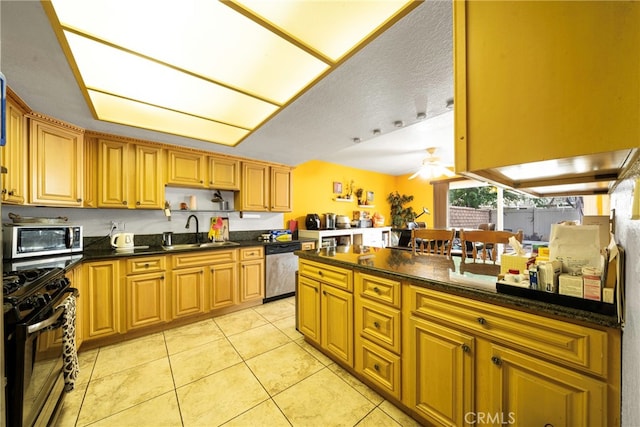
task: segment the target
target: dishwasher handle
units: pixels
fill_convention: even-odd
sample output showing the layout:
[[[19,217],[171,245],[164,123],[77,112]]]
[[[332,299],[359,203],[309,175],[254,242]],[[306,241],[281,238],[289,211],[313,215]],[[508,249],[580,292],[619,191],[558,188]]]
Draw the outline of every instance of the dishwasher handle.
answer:
[[[288,253],[296,251],[301,250],[302,246],[300,242],[290,242],[286,243],[281,243],[267,244],[265,247],[265,255],[270,255],[284,253]]]

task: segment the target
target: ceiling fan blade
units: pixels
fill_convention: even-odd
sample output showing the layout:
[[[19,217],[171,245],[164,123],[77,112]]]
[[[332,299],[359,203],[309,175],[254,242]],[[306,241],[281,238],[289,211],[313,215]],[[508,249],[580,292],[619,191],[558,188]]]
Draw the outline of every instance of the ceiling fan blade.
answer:
[[[420,175],[421,170],[419,170],[416,172],[408,178],[410,180],[415,178]]]

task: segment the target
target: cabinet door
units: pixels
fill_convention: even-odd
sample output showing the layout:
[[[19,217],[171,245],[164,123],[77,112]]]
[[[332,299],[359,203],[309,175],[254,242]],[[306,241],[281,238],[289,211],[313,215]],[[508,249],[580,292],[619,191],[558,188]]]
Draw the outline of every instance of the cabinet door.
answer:
[[[269,207],[269,183],[268,166],[261,164],[248,163],[246,162],[242,164],[242,178],[241,189],[236,198],[236,210],[262,211],[268,211]]]
[[[135,181],[135,207],[145,209],[159,209],[164,207],[164,181],[162,163],[162,149],[158,147],[147,146],[143,145],[137,145],[135,150],[136,156]]]
[[[607,425],[607,383],[592,378],[524,354],[514,350],[504,348],[497,345],[492,345],[491,360],[483,360],[481,366],[485,366],[489,371],[489,384],[482,390],[490,395],[490,406],[488,413],[501,415],[501,419],[494,420],[492,425],[499,426],[505,421],[517,426],[603,426]]]
[[[454,1],[454,24],[456,171],[471,171],[636,147],[640,136],[640,91],[629,87],[637,87],[638,71],[638,52],[640,4],[632,2],[508,2]],[[635,52],[631,61],[629,52]]]
[[[474,338],[464,333],[411,316],[409,320],[409,330],[406,337],[407,353],[404,359],[404,402],[433,424],[452,426],[470,425],[470,421],[464,415],[473,412],[474,360]]]
[[[156,273],[142,274],[127,276],[126,283],[126,306],[127,330],[163,323],[168,320],[167,312],[165,272]]]
[[[301,275],[299,277],[297,293],[298,297],[298,309],[297,313],[298,319],[298,329],[306,338],[320,344],[320,283],[316,281]]]
[[[121,308],[120,270],[118,261],[103,261],[84,264],[84,282],[85,295],[81,295],[83,310],[84,335],[86,340],[114,335],[121,332],[121,320],[120,316]]]
[[[7,98],[6,109],[7,144],[1,148],[2,155],[1,164],[7,168],[7,173],[2,175],[2,203],[23,204],[26,200],[27,149],[26,144],[26,119],[23,112]]]
[[[93,137],[85,135],[84,142],[84,173],[83,177],[84,181],[83,188],[84,193],[83,202],[83,207],[97,208],[99,199],[98,192],[99,183],[98,160],[99,144],[97,139]]]
[[[128,161],[129,145],[124,142],[120,142],[105,140],[99,140],[98,163],[98,207],[105,208],[113,207],[118,208],[128,208],[129,192],[129,168]]]
[[[271,167],[270,176],[270,210],[278,212],[290,212],[292,209],[292,177],[290,168],[276,167]]]
[[[237,160],[221,157],[209,156],[208,169],[209,176],[208,185],[210,188],[226,190],[240,190],[240,162]]]
[[[29,146],[31,162],[30,166],[31,170],[30,203],[34,204],[82,207],[83,187],[83,136],[82,132],[45,122],[32,117],[31,121]]]
[[[238,299],[238,276],[236,263],[213,264],[209,269],[210,273],[209,278],[209,309],[216,309],[235,305]]]
[[[178,318],[204,312],[204,292],[205,282],[204,267],[193,267],[172,271],[171,281],[172,293],[172,318]]]
[[[194,187],[204,187],[205,177],[205,156],[198,153],[186,152],[174,150],[167,150],[168,161],[167,182],[169,184]]]
[[[353,357],[353,296],[352,294],[322,283],[321,288],[321,346],[326,349],[344,362],[349,366],[353,367],[354,358]]]
[[[260,259],[261,260],[245,261],[241,262],[240,267],[240,302],[244,302],[264,298],[265,293],[264,260]]]

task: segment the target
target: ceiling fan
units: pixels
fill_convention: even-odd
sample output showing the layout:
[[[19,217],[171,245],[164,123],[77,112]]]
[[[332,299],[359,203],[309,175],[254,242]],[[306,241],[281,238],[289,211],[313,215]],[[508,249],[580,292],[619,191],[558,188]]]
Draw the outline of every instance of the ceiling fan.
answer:
[[[443,176],[451,177],[456,175],[455,173],[441,163],[439,157],[435,156],[436,147],[430,147],[426,149],[428,156],[423,159],[422,165],[419,170],[408,178],[410,180],[419,176],[424,179],[435,178]]]

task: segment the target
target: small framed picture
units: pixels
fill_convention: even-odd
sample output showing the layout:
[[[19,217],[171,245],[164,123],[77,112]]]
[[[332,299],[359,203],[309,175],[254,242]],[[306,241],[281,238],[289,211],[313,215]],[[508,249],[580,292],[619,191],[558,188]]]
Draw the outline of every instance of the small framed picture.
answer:
[[[340,182],[333,182],[333,193],[336,194],[342,194],[342,183]]]
[[[370,191],[368,191],[367,194],[367,201],[369,204],[373,202],[374,200],[374,192]]]

